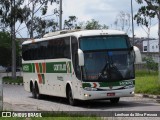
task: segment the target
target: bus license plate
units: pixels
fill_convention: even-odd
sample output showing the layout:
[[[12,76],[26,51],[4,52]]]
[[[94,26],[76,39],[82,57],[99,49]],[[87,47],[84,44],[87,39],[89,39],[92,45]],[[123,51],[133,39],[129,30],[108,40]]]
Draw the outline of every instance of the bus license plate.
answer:
[[[107,93],[107,96],[115,96],[115,93]]]

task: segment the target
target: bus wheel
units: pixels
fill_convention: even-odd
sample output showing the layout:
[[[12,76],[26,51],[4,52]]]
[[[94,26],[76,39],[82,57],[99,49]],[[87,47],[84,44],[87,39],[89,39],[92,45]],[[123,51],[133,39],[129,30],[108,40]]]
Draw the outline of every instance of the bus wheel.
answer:
[[[41,98],[41,94],[39,93],[39,89],[37,84],[35,84],[35,97],[36,99],[40,99]]]
[[[120,98],[110,98],[110,102],[114,104],[118,103]]]
[[[75,106],[76,105],[76,101],[73,97],[71,88],[69,88],[67,92],[68,93],[67,96],[68,100],[70,105]]]
[[[31,90],[33,98],[36,98],[35,89],[33,84],[31,87]]]

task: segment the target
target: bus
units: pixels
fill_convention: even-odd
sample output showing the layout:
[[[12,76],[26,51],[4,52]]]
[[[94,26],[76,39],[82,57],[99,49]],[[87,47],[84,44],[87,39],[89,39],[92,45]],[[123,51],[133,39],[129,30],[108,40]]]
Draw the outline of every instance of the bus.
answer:
[[[46,34],[43,38],[39,39],[34,39],[28,40],[22,43],[22,63],[24,86],[25,90],[32,93],[33,97],[39,99],[43,95],[48,95],[62,97],[67,98],[70,105],[76,105],[77,100],[110,100],[111,103],[118,103],[121,96],[122,97],[129,97],[134,96],[135,82],[135,78],[134,61],[135,57],[134,48],[130,43],[129,38],[125,32],[116,30],[84,30],[66,31],[62,30],[57,32],[51,33]]]

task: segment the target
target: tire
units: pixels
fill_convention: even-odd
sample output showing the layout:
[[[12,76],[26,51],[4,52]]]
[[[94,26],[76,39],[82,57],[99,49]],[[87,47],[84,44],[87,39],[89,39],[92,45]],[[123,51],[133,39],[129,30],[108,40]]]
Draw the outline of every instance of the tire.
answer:
[[[69,88],[67,92],[67,98],[70,105],[74,106],[78,103],[77,102],[73,97],[72,91],[70,87]]]
[[[35,97],[36,99],[40,99],[41,98],[41,94],[39,92],[39,88],[37,84],[35,84]]]
[[[31,88],[32,97],[35,98],[36,98],[35,89],[34,85],[32,85]]]
[[[114,104],[117,104],[119,102],[120,98],[110,98],[110,102]]]

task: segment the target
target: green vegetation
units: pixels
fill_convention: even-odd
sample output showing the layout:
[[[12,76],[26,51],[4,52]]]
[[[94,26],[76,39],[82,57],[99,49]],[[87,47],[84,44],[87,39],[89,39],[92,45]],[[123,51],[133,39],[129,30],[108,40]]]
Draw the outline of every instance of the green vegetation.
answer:
[[[12,58],[11,59],[12,51],[12,45],[11,36],[9,32],[1,32],[0,30],[0,52],[1,50],[0,55],[0,65],[5,66],[11,66],[11,62]],[[16,41],[16,56],[17,54],[16,59],[17,65],[19,65],[20,61],[19,62],[20,52],[20,47],[18,41]]]
[[[41,117],[37,118],[20,118],[22,117],[16,118],[18,117],[12,118],[2,118],[1,116],[0,120],[45,120],[43,119],[48,120],[102,120],[100,118],[96,117],[45,117],[39,118]]]
[[[100,118],[96,117],[45,117],[46,120],[102,120]],[[43,118],[31,118],[31,120],[42,120],[45,118],[41,117]]]
[[[17,76],[17,78],[16,79],[12,79],[12,77],[3,77],[3,84],[4,82],[9,83],[19,83],[17,84],[23,83],[23,77]]]
[[[135,85],[136,83],[135,88],[135,92],[137,93],[152,94],[156,95],[160,94],[160,82],[158,78],[158,72],[151,71],[149,74],[147,71],[136,71],[136,78]]]
[[[153,71],[158,71],[158,63],[155,62],[152,57],[144,57],[143,60],[144,61],[146,62],[146,66],[148,70],[148,72]]]
[[[42,112],[38,111],[42,114],[40,115],[34,115],[37,117],[26,117],[28,116],[22,117],[4,117],[3,116],[3,120],[7,120],[11,119],[15,120],[13,119],[18,120],[45,120],[43,119],[48,120],[55,120],[53,119],[60,120],[101,120],[101,117],[100,117],[93,115],[89,114],[91,115],[87,115],[84,111],[84,114],[83,112],[81,113],[71,112],[69,113],[61,111],[63,112],[54,112],[56,111],[50,112]],[[0,120],[2,119],[2,117],[0,117]]]

